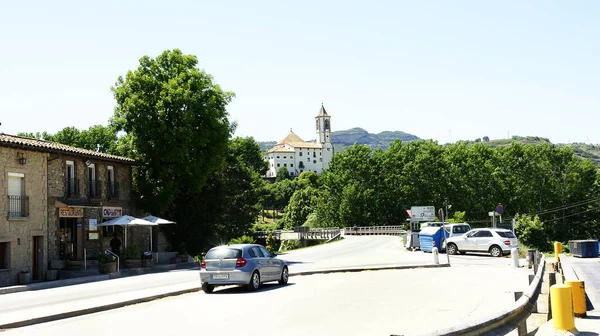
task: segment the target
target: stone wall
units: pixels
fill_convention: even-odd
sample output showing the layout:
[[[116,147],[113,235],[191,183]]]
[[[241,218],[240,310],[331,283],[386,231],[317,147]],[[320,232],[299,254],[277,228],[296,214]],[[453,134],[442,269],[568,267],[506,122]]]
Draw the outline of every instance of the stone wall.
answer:
[[[60,220],[56,204],[65,204],[71,207],[82,207],[84,212],[84,217],[79,220],[82,224],[82,228],[76,230],[82,230],[83,238],[83,245],[79,248],[78,259],[82,259],[84,247],[87,257],[90,258],[110,247],[109,243],[112,237],[112,232],[104,236],[102,228],[98,228],[99,240],[89,240],[89,219],[96,219],[98,224],[102,222],[102,206],[121,207],[123,215],[127,214],[135,216],[135,211],[131,197],[132,178],[130,165],[116,162],[106,161],[99,158],[84,158],[66,155],[53,155],[48,164],[49,179],[48,186],[48,214],[49,232],[51,239],[49,243],[49,260],[59,260],[59,230]],[[75,168],[75,178],[78,182],[78,197],[66,199],[66,161],[73,161]],[[89,198],[89,182],[86,161],[94,164],[96,181],[100,181],[98,186],[100,193],[99,197]],[[108,166],[113,166],[117,188],[117,197],[108,198]]]
[[[33,236],[41,237],[41,263],[38,270],[38,279],[43,280],[44,275],[47,268],[48,243],[47,216],[47,160],[48,154],[38,152],[5,147],[0,147],[0,243],[9,243],[9,269],[0,270],[0,286],[14,285],[18,283],[18,274],[23,271],[28,272],[33,272]],[[24,193],[28,198],[28,217],[8,218],[8,173],[23,173]],[[22,166],[18,161],[18,153],[22,153],[27,162]]]

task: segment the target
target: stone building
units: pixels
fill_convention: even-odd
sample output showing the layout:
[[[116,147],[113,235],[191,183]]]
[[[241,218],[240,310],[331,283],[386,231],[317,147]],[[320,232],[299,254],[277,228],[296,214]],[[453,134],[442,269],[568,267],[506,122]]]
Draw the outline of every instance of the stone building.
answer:
[[[306,171],[312,171],[320,175],[324,169],[328,168],[334,153],[332,141],[331,121],[331,117],[322,105],[318,115],[315,117],[316,121],[316,142],[307,142],[303,140],[291,130],[289,134],[272,148],[266,151],[264,159],[268,162],[268,170],[266,174],[266,178],[271,178],[276,177],[279,170],[285,166],[288,170],[290,176],[297,176]]]
[[[49,154],[13,144],[4,134],[0,134],[0,286],[14,285],[18,283],[20,274],[25,275],[34,280],[41,280],[47,267],[47,254],[48,231],[47,214],[47,169],[46,162]]]
[[[15,283],[18,278],[17,274],[26,268],[37,274],[32,274],[32,280],[42,280],[44,271],[50,268],[63,268],[67,260],[76,261],[91,257],[108,248],[113,233],[111,228],[97,228],[98,223],[126,214],[134,214],[131,198],[131,167],[135,162],[131,159],[40,140],[0,134],[0,168],[5,170],[0,179],[0,189],[9,198],[1,198],[7,204],[2,207],[4,215],[0,220],[0,242],[5,262],[0,265],[0,284]],[[28,213],[19,210],[28,206]],[[21,157],[26,158],[26,163],[21,163]],[[4,278],[1,273],[11,273]]]

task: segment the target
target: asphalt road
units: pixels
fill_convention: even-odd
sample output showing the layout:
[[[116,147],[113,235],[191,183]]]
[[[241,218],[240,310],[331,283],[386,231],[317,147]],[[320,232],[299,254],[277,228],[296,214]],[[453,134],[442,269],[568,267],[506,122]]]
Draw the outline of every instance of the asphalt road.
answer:
[[[67,333],[75,335],[119,335],[133,333],[139,335],[186,335],[191,334],[216,335],[410,335],[452,326],[469,318],[481,317],[513,304],[513,290],[523,290],[527,285],[527,273],[522,268],[518,270],[499,264],[486,266],[459,266],[444,268],[342,273],[291,277],[288,286],[265,285],[256,292],[248,292],[238,287],[223,287],[210,294],[201,292],[173,297],[105,312],[7,331],[5,335],[54,335]]]
[[[253,294],[235,287],[218,288],[214,294],[196,293],[178,296],[110,311],[7,331],[6,335],[53,335],[66,332],[76,335],[110,335],[132,333],[143,335],[185,335],[189,334],[248,335],[408,335],[452,326],[469,318],[481,317],[513,304],[513,291],[523,291],[527,286],[527,275],[533,271],[511,267],[510,259],[468,255],[464,256],[451,256],[452,267],[444,268],[342,273],[291,277],[289,286],[267,285]],[[397,237],[371,236],[367,237],[349,237],[342,241],[283,254],[279,257],[290,261],[290,271],[295,271],[372,265],[432,263],[432,255],[419,252],[408,252],[401,246]],[[184,283],[196,281],[197,272],[189,271],[128,278],[84,285],[78,289],[80,295],[92,296],[110,292],[130,291],[136,288],[135,281],[143,280],[146,285],[164,286],[170,280]],[[51,293],[36,299],[36,292],[23,293],[22,309],[51,300]],[[441,253],[440,262],[446,262],[446,255]],[[70,304],[65,292],[64,305]],[[4,296],[0,307],[5,307]],[[13,304],[20,300],[15,297]]]

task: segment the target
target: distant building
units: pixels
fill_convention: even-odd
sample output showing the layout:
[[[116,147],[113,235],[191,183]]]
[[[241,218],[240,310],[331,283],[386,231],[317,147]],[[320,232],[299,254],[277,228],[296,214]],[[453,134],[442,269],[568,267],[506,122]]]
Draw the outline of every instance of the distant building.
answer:
[[[317,135],[316,142],[306,142],[303,140],[291,130],[289,134],[272,148],[267,150],[264,159],[268,161],[269,167],[265,177],[272,178],[277,176],[277,171],[283,167],[287,168],[291,176],[297,176],[306,171],[312,171],[320,175],[324,169],[328,168],[334,153],[332,142],[331,121],[331,117],[322,105],[318,115],[315,117],[316,121],[316,131]]]

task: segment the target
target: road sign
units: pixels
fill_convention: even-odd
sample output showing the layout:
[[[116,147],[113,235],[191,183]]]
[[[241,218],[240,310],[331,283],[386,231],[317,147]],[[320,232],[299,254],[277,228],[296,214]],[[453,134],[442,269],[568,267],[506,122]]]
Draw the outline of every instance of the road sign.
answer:
[[[435,220],[435,207],[433,206],[412,206],[411,209],[412,219],[416,221],[431,221]]]
[[[412,214],[410,209],[406,209],[408,210],[405,210],[409,218],[412,218]]]
[[[498,214],[502,215],[504,211],[504,207],[500,204],[498,204],[495,210]]]

